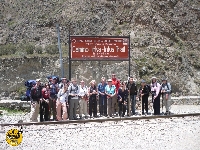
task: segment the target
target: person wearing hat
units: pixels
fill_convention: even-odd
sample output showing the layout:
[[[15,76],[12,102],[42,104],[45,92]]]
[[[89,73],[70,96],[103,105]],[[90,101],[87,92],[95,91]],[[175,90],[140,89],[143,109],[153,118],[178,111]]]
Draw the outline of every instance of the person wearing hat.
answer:
[[[99,110],[100,116],[107,116],[107,97],[105,93],[105,88],[107,85],[106,80],[105,82],[105,77],[102,77],[101,79],[101,83],[98,84],[98,88],[99,98]]]
[[[61,78],[61,81],[58,87],[59,87],[59,89],[63,88],[65,84],[67,84],[69,82],[66,77],[62,77],[64,78]]]
[[[68,84],[64,84],[63,86],[65,86],[59,90],[58,94],[57,103],[56,101],[57,116],[57,120],[59,121],[63,120],[67,120],[68,116],[67,111],[67,105],[66,105],[68,101],[69,92],[68,89]],[[63,114],[61,114],[61,110],[63,110],[63,112],[62,112]]]
[[[82,81],[84,80],[80,81],[79,90],[79,98],[80,96],[79,105],[79,116],[81,120],[82,118],[83,113],[86,120],[88,117],[87,109],[88,95],[89,97],[88,93],[88,89],[87,86],[86,86],[84,81]]]
[[[145,80],[141,80],[141,85],[139,89],[139,97],[142,103],[142,115],[146,114],[144,112],[144,108],[146,112],[147,115],[148,113],[148,101],[149,93],[149,89],[146,85],[146,81]]]
[[[127,88],[130,93],[131,107],[132,115],[135,115],[135,108],[136,102],[137,90],[138,92],[137,86],[133,77],[131,77],[130,76],[129,81],[127,85]],[[129,110],[127,111],[129,112]],[[131,114],[127,114],[129,115]]]
[[[51,115],[53,115],[53,119],[54,121],[57,120],[56,117],[57,119],[56,114],[56,106],[57,94],[59,90],[58,85],[59,84],[55,82],[57,82],[57,78],[55,77],[53,77],[51,82],[50,85],[50,94],[49,105],[50,109],[49,107],[50,111],[50,115],[49,117],[51,120]]]
[[[40,85],[40,79],[36,79],[36,84],[35,86],[31,88],[30,96],[31,104],[31,111],[30,115],[31,113],[30,117],[31,115],[30,120],[32,122],[38,122],[38,116],[40,109],[40,100],[41,102],[43,98],[42,95],[42,87]],[[40,121],[42,121],[41,119]]]
[[[170,109],[171,95],[171,85],[168,81],[167,83],[167,78],[163,78],[162,81],[161,89],[162,97],[163,102],[166,109],[165,115],[166,115],[170,114],[169,107]]]
[[[108,117],[113,117],[114,119],[115,108],[114,110],[115,104],[115,97],[114,97],[116,94],[116,89],[115,85],[112,85],[112,79],[108,79],[108,84],[105,88],[105,93],[107,96],[108,111]]]
[[[156,77],[152,77],[150,86],[151,88],[152,98],[154,111],[154,115],[160,115],[160,98],[161,94],[160,93],[161,85],[157,82],[157,78]]]

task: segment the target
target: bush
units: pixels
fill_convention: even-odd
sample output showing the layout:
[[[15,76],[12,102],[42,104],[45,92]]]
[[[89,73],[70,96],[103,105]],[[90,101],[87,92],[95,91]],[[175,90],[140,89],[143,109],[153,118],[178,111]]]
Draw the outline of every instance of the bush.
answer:
[[[33,54],[34,52],[35,46],[34,45],[30,43],[24,43],[26,42],[19,44],[18,47],[18,52],[22,53],[21,52],[23,53],[24,52],[27,54]]]
[[[49,45],[45,47],[45,49],[46,53],[51,54],[59,54],[59,50],[57,45]]]
[[[0,56],[5,55],[10,55],[15,54],[16,50],[17,52],[17,47],[13,44],[7,44],[5,45],[1,45],[0,48]]]
[[[35,48],[35,52],[39,54],[42,54],[43,50],[41,46]]]

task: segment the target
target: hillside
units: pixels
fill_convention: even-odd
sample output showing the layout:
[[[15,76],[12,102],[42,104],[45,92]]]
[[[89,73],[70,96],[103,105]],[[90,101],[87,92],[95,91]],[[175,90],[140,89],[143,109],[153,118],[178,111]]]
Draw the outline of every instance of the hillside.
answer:
[[[17,87],[7,88],[15,81],[16,75],[12,73],[11,77],[7,76],[13,72],[13,69],[17,70],[17,74],[22,81],[30,78],[37,77],[45,78],[45,75],[49,73],[59,73],[59,66],[52,71],[46,72],[43,68],[48,67],[49,63],[54,65],[59,56],[55,51],[51,53],[51,49],[56,49],[57,39],[56,23],[60,23],[61,38],[62,48],[66,57],[68,49],[68,39],[69,31],[71,35],[131,35],[131,74],[139,80],[143,78],[149,82],[152,76],[156,76],[161,79],[164,75],[168,77],[173,86],[173,91],[183,94],[196,95],[200,93],[200,22],[200,0],[136,0],[132,1],[122,0],[89,0],[85,1],[81,0],[31,0],[27,1],[17,0],[4,0],[0,2],[1,7],[0,16],[0,54],[2,65],[0,70],[1,71],[3,83],[8,86],[2,87],[0,91],[14,91]],[[87,80],[94,78],[98,81],[101,75],[106,75],[110,76],[111,72],[117,72],[119,78],[125,80],[128,66],[128,62],[74,62],[73,73],[78,73],[80,78]],[[27,68],[28,63],[24,63],[20,66],[18,65],[14,67],[13,62],[19,63],[35,57],[39,60],[46,56],[47,53],[53,55],[55,59],[48,62],[43,62],[42,67],[37,67],[25,73],[23,68]],[[65,72],[67,76],[67,59],[64,63],[65,67]],[[41,61],[35,61],[35,66],[41,66]],[[34,77],[33,72],[38,72]],[[19,85],[23,85],[21,81]],[[9,65],[6,65],[6,60]],[[102,73],[98,74],[99,70]]]

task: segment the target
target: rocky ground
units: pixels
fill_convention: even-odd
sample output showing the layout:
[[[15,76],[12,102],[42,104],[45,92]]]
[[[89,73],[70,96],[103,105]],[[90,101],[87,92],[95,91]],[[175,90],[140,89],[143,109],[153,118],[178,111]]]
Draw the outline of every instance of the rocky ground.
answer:
[[[200,116],[197,117],[172,118],[166,119],[157,119],[147,120],[127,121],[114,122],[96,123],[76,124],[58,125],[54,125],[28,126],[24,127],[23,138],[23,142],[17,147],[12,147],[8,145],[5,141],[5,131],[12,128],[11,126],[1,128],[0,137],[1,148],[2,150],[6,149],[10,150],[15,149],[27,149],[31,150],[40,149],[55,149],[59,150],[64,149],[116,149],[114,150],[123,149],[131,150],[136,148],[137,150],[144,149],[150,150],[155,149],[164,149],[179,150],[188,149],[198,150],[200,145],[199,141],[200,135]],[[184,105],[180,106],[173,106],[171,110],[174,113],[188,113],[199,112],[200,106],[189,106]],[[10,122],[12,118],[20,118],[10,116],[6,122]]]

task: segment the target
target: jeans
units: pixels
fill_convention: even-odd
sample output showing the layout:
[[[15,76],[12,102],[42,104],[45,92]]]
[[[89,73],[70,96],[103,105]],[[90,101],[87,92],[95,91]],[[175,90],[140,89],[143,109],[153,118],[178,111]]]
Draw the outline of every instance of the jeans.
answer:
[[[131,99],[131,103],[132,103],[131,107],[132,115],[136,114],[135,113],[135,109],[136,101],[136,95],[130,95]]]
[[[107,113],[107,96],[105,95],[100,95],[99,98],[99,109],[100,115],[105,115],[106,117]]]

